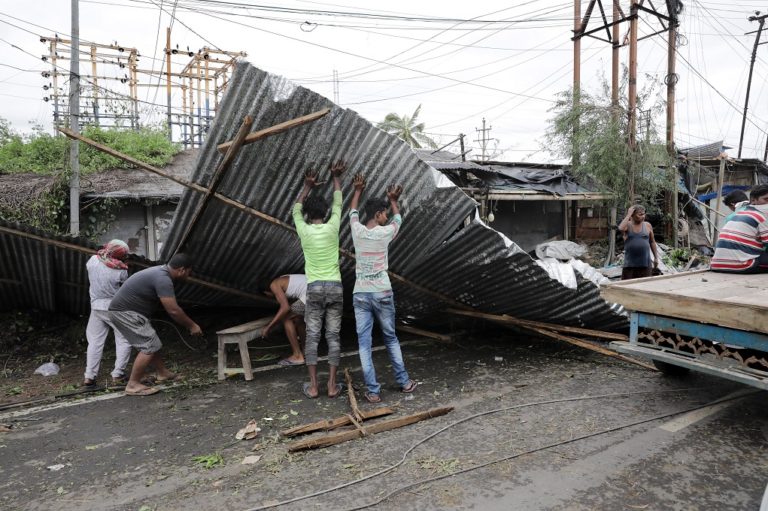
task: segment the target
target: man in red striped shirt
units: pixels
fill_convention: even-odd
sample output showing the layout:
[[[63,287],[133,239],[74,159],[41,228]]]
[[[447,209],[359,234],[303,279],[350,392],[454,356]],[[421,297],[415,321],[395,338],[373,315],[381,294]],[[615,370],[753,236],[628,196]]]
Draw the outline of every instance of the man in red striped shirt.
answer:
[[[721,230],[710,265],[713,271],[732,273],[759,273],[768,272],[768,253],[765,248],[768,241],[768,185],[759,185],[750,190],[750,204],[743,209],[734,213],[731,218]]]

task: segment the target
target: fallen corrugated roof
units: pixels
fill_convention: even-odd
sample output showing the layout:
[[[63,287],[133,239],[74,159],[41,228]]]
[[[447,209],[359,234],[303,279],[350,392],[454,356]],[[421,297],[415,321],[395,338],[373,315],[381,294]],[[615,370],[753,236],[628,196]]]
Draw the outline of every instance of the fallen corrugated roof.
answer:
[[[519,247],[475,218],[475,203],[444,176],[418,158],[409,146],[380,130],[351,110],[341,109],[314,92],[240,62],[236,68],[191,180],[207,187],[222,156],[216,146],[234,138],[245,115],[254,117],[252,132],[329,107],[331,113],[317,121],[242,147],[216,189],[218,193],[291,226],[291,210],[303,183],[303,172],[308,168],[326,168],[331,161],[346,159],[350,173],[344,177],[344,212],[342,216],[341,245],[344,250],[353,250],[347,216],[353,173],[362,173],[368,182],[362,199],[384,196],[386,185],[399,182],[404,188],[401,204],[405,222],[390,250],[390,268],[398,300],[398,313],[402,316],[422,316],[458,302],[488,312],[501,312],[524,318],[607,328],[627,324],[621,312],[601,299],[594,284],[582,281],[577,291],[571,291],[552,279]],[[199,217],[183,248],[197,259],[196,273],[242,290],[255,291],[280,274],[303,271],[303,258],[298,238],[292,230],[214,199]],[[166,259],[176,250],[202,202],[202,193],[188,189],[183,196],[162,254]],[[354,282],[354,261],[343,257],[341,265],[345,289],[351,290]],[[314,191],[331,199],[332,187],[328,184]],[[213,297],[199,296],[199,300],[214,304]]]
[[[54,235],[34,228],[0,220],[0,310],[33,309],[44,311],[80,314],[89,313],[90,305],[88,290],[89,285],[85,264],[99,247],[88,239]],[[179,285],[179,299],[185,306],[198,304],[209,305],[211,300],[222,306],[262,305],[272,303],[265,298],[246,296],[227,291],[214,281],[193,280]],[[128,263],[131,273],[155,264],[143,258],[129,255]]]

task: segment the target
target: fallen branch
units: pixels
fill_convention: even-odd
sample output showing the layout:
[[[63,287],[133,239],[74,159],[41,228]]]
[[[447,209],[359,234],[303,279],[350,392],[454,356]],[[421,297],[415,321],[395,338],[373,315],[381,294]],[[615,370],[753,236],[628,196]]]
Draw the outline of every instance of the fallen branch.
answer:
[[[403,417],[380,422],[366,427],[365,431],[370,435],[394,429],[432,418],[444,415],[453,410],[453,407],[441,407]],[[362,437],[363,433],[356,428],[355,430],[347,431],[316,438],[312,438],[297,442],[289,446],[289,452],[293,452],[317,448],[321,448],[339,444],[351,440]]]
[[[353,424],[347,415],[330,420],[324,420],[294,427],[280,432],[280,435],[284,437],[292,437],[319,431],[326,431]],[[387,407],[382,407],[367,411],[361,411],[361,420],[367,420],[388,415],[394,414],[394,409]]]
[[[449,342],[453,340],[450,335],[441,334],[429,331],[400,323],[397,323],[395,327],[396,330],[429,338],[435,339],[440,341]]]

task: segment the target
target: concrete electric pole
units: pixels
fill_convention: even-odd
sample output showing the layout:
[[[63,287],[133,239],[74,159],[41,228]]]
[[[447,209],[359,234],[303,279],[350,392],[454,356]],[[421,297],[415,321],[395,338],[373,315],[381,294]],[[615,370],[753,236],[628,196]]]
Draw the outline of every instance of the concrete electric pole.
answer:
[[[71,0],[71,51],[69,97],[70,119],[70,129],[79,134],[80,130],[79,124],[80,110],[80,85],[79,80],[80,76],[79,63],[79,9],[78,0]],[[70,233],[74,236],[79,235],[80,174],[79,163],[79,142],[74,139],[70,142],[70,167],[71,171],[70,186]]]

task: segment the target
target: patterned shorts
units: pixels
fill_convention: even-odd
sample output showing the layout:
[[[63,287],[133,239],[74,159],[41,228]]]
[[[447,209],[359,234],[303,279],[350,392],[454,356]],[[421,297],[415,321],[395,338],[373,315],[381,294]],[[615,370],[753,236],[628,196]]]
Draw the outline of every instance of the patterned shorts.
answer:
[[[290,308],[291,312],[292,312],[297,315],[303,317],[305,314],[305,303],[300,300],[296,300],[291,304]]]

